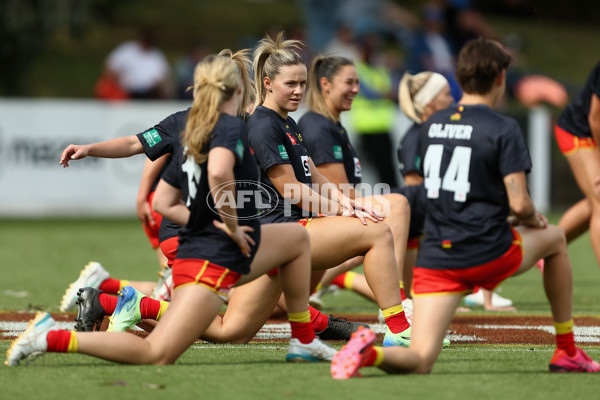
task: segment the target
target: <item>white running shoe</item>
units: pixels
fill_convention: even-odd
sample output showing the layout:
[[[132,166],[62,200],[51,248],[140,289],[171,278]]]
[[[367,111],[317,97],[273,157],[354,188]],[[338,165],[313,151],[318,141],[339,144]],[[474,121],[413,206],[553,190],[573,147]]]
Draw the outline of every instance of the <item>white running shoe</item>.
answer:
[[[413,304],[412,299],[406,298],[402,303],[406,318],[410,325],[412,325],[413,309]],[[378,314],[378,322],[381,324],[385,324],[385,319],[384,317],[381,309],[379,309]]]
[[[161,271],[158,273],[159,277],[152,294],[151,298],[158,300],[170,302],[171,300],[171,294],[173,281],[172,280],[172,269],[166,266],[162,266]]]
[[[6,354],[7,357],[5,363],[8,367],[17,365],[23,360],[31,358],[30,361],[45,353],[47,349],[47,333],[57,329],[55,321],[51,317],[49,313],[45,312],[38,312],[34,318],[29,323],[27,329],[14,340],[11,345]]]
[[[297,338],[292,338],[290,341],[286,357],[286,361],[299,362],[331,361],[336,353],[336,350],[317,338],[314,338],[312,342],[307,344],[303,344]]]
[[[412,299],[408,298],[406,298],[406,299],[402,301],[402,303],[406,318],[408,322],[412,325],[413,309],[413,303]]]
[[[323,308],[324,304],[323,301],[323,297],[330,294],[334,295],[338,295],[340,289],[338,285],[332,284],[319,290],[312,294],[309,298],[309,305],[319,310]]]
[[[484,301],[483,290],[480,289],[475,293],[467,295],[464,299],[464,303],[468,306],[474,307],[477,306],[484,306]],[[509,307],[513,305],[512,300],[503,297],[496,293],[497,292],[492,292],[492,305],[496,307]]]
[[[60,311],[65,312],[75,307],[75,305],[78,298],[77,293],[80,288],[91,287],[98,289],[102,282],[109,278],[110,274],[104,269],[100,263],[96,262],[89,262],[82,270],[77,280],[70,284],[62,298],[60,305]]]

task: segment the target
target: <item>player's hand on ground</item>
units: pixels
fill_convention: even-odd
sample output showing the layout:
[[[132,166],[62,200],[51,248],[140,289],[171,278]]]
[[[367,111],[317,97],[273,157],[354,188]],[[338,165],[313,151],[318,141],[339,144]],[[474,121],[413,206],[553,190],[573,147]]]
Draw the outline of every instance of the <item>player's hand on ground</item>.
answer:
[[[89,145],[75,145],[71,144],[63,151],[60,160],[59,164],[65,167],[69,167],[69,160],[76,160],[84,158],[88,155],[89,151]]]
[[[214,226],[223,231],[236,243],[242,252],[246,257],[251,257],[251,249],[250,247],[255,245],[255,242],[249,234],[255,230],[252,227],[243,225],[238,225],[234,232],[231,228],[224,223],[220,221],[214,220],[213,222]]]

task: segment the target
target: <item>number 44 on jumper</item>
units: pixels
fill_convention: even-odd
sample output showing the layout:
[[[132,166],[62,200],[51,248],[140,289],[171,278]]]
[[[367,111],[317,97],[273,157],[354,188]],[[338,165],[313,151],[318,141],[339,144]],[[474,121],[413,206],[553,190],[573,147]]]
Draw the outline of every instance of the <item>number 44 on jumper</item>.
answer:
[[[434,199],[439,197],[439,192],[440,188],[454,193],[454,200],[458,202],[465,202],[470,189],[469,174],[471,155],[472,148],[463,146],[456,146],[453,151],[449,164],[444,174],[443,178],[441,178],[441,169],[444,146],[440,144],[434,144],[429,146],[426,152],[423,163],[424,173],[424,185],[427,191],[427,197]]]

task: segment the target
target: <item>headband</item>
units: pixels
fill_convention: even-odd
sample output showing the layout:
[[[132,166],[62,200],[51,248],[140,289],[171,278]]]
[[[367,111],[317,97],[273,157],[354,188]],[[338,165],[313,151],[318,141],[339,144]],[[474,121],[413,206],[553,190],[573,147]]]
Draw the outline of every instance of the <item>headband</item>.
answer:
[[[447,79],[442,75],[438,73],[432,73],[431,77],[427,81],[423,86],[414,96],[413,101],[419,105],[424,108],[435,98],[448,83]]]

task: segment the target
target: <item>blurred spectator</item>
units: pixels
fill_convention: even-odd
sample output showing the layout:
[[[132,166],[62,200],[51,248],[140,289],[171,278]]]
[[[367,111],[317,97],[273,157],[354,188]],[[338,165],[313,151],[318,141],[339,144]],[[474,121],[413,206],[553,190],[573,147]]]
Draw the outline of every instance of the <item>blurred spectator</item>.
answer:
[[[350,116],[352,125],[356,133],[365,157],[376,169],[378,176],[378,182],[386,183],[393,187],[397,185],[394,165],[392,159],[392,151],[393,147],[391,143],[390,134],[396,121],[397,96],[396,87],[392,79],[392,75],[386,66],[376,62],[381,53],[379,51],[380,37],[374,33],[369,33],[360,39],[360,59],[354,62],[359,76],[360,86],[360,91],[354,99]]]
[[[339,15],[339,10],[343,0],[298,0],[299,4],[304,16],[305,25],[307,29],[307,33],[306,38],[308,47],[314,52],[317,53],[324,51],[325,47],[333,37],[340,22]]]
[[[170,71],[170,66],[162,51],[155,47],[152,31],[147,30],[142,32],[137,40],[124,42],[116,48],[108,55],[105,66],[105,70],[101,79],[118,85],[127,95],[131,99],[162,99],[170,97],[171,92]],[[98,96],[107,94],[99,91]]]
[[[194,70],[198,62],[200,62],[210,51],[208,47],[205,43],[197,43],[188,54],[176,61],[174,68],[175,74],[176,96],[179,99],[192,99],[193,95],[192,91],[188,90],[193,84],[193,80]]]
[[[471,0],[445,0],[445,5],[444,12],[446,27],[448,32],[449,38],[456,53],[460,50],[467,41],[481,36],[498,40],[498,35],[489,25],[481,13],[473,8]]]
[[[450,86],[453,98],[457,101],[462,97],[460,88],[454,77],[456,51],[453,47],[452,43],[446,34],[444,18],[443,1],[435,0],[427,3],[423,8],[423,24],[422,28],[417,30],[413,39],[410,54],[410,60],[408,69],[414,74],[425,71],[430,71],[440,73],[447,79]]]
[[[392,37],[400,43],[406,43],[410,31],[419,23],[412,14],[391,0],[297,0],[303,12],[305,21],[307,42],[311,52],[331,54],[328,47],[335,39],[341,39],[343,43],[348,44],[347,37],[343,38],[338,37],[340,33],[344,34],[351,33],[360,35],[370,32],[377,32],[388,37]]]
[[[327,45],[325,49],[325,55],[340,56],[353,61],[359,59],[360,55],[358,47],[356,43],[354,32],[352,30],[348,25],[344,24],[338,28],[334,37]]]

